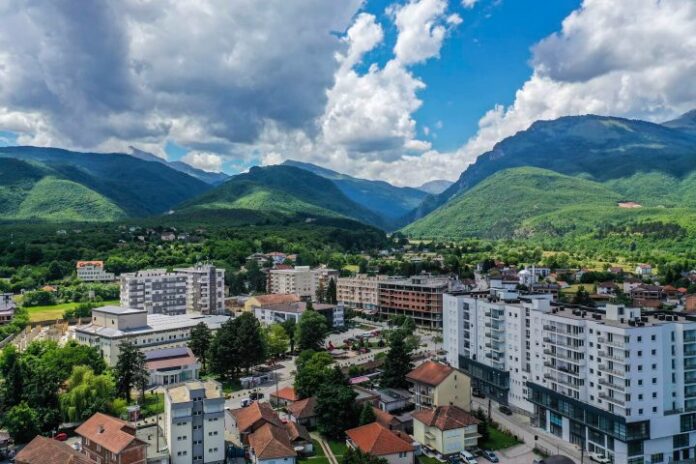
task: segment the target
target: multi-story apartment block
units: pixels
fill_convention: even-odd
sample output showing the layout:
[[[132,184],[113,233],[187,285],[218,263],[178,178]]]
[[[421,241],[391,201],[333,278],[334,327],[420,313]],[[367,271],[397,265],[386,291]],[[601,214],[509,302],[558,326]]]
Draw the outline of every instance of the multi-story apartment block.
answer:
[[[225,311],[225,300],[224,296],[225,284],[225,270],[214,266],[210,264],[199,264],[190,268],[180,268],[174,270],[176,274],[188,277],[187,286],[187,310],[191,312],[199,312],[205,314],[223,314]]]
[[[393,277],[379,275],[377,276],[369,276],[366,274],[360,274],[353,277],[339,277],[337,280],[337,301],[344,303],[346,307],[372,313],[377,312],[379,308],[379,282],[394,279]]]
[[[339,274],[337,270],[325,268],[320,268],[312,269],[308,266],[297,266],[291,269],[272,269],[269,271],[268,284],[268,292],[274,294],[296,294],[305,299],[316,299],[316,293],[322,284],[325,289],[328,285],[330,280],[337,280]]]
[[[169,315],[184,314],[187,308],[189,280],[188,275],[168,272],[164,269],[153,269],[149,270],[143,270],[133,273],[120,274],[120,300],[121,306],[130,308],[143,309],[152,314],[165,314]]]
[[[696,321],[681,315],[663,312],[641,313],[640,309],[609,304],[604,310],[552,305],[547,295],[519,296],[515,292],[492,290],[491,295],[471,294],[449,294],[445,296],[444,344],[448,361],[471,375],[473,386],[500,402],[531,415],[534,424],[588,451],[607,455],[616,463],[643,464],[693,459],[696,442]]]
[[[172,316],[160,314],[148,314],[146,310],[111,306],[92,309],[92,319],[90,324],[74,327],[74,338],[80,343],[96,347],[104,357],[106,362],[110,366],[115,366],[120,352],[120,345],[125,341],[132,343],[145,353],[156,350],[183,347],[187,346],[191,329],[202,321],[213,331],[217,330],[229,318],[221,315],[192,315],[188,314]]]
[[[171,464],[223,464],[225,460],[224,415],[224,404],[225,400],[221,385],[214,381],[191,381],[180,386],[168,388],[165,395],[164,432],[169,446]]]
[[[116,276],[112,273],[105,272],[103,261],[77,261],[76,266],[77,279],[87,282],[97,282],[114,281]]]
[[[436,277],[425,275],[402,279],[379,281],[378,288],[379,310],[381,314],[388,316],[403,315],[411,317],[418,325],[433,328],[442,327],[442,312],[443,296],[447,291],[456,289],[460,281],[446,277]]]

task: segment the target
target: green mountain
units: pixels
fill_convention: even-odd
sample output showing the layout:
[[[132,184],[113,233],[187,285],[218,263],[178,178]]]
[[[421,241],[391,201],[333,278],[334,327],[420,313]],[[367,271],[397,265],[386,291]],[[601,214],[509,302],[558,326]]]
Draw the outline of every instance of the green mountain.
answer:
[[[0,158],[0,220],[32,220],[36,219],[56,221],[108,221],[126,217],[124,210],[100,193],[68,178],[61,173],[41,163],[24,161],[10,158]]]
[[[692,110],[673,120],[665,122],[662,125],[667,127],[696,135],[696,109]]]
[[[418,187],[417,189],[427,193],[436,195],[441,193],[451,186],[454,182],[447,180],[439,179],[426,182]]]
[[[198,179],[210,185],[218,185],[231,177],[223,172],[210,172],[199,169],[181,161],[168,161],[151,153],[139,149],[134,146],[129,147],[131,151],[129,154],[134,157],[146,161],[157,162],[168,166],[178,171],[182,172]]]
[[[384,228],[384,220],[377,214],[352,201],[331,181],[307,170],[287,165],[278,165],[263,167],[252,167],[248,173],[235,176],[219,186],[197,197],[182,204],[175,213],[176,217],[218,218],[228,222],[242,224],[246,223],[259,224],[314,220],[321,218],[342,219],[350,219],[374,226]]]
[[[354,202],[384,218],[384,223],[391,228],[397,228],[405,224],[404,218],[409,212],[418,207],[427,195],[423,190],[407,187],[397,187],[383,181],[376,181],[357,178],[312,164],[287,159],[282,165],[296,167],[309,171],[332,181],[344,195]]]
[[[166,212],[176,205],[208,190],[211,186],[200,180],[178,171],[164,164],[145,161],[126,154],[102,154],[74,152],[60,149],[33,147],[0,147],[0,160],[7,166],[11,166],[13,160],[26,161],[22,165],[30,179],[51,178],[39,185],[38,198],[32,195],[25,206],[27,214],[8,208],[9,217],[31,217],[37,219],[55,219],[62,216],[80,218],[79,209],[74,211],[66,209],[64,214],[60,210],[66,199],[86,204],[100,203],[94,195],[116,208],[103,218],[128,216],[141,217]],[[3,183],[4,195],[19,199],[36,187],[25,184]],[[91,218],[88,214],[86,219],[101,220],[102,216],[97,215]]]

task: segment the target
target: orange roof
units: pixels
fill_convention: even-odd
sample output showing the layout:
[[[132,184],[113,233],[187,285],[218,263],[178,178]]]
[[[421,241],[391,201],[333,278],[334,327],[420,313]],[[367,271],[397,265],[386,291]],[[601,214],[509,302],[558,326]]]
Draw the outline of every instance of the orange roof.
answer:
[[[275,425],[280,426],[282,423],[275,412],[268,403],[263,403],[255,402],[244,408],[232,410],[230,412],[235,419],[238,430],[242,433],[246,432],[254,425],[260,421],[264,421]]]
[[[389,428],[392,423],[396,420],[396,417],[389,413],[378,408],[373,406],[372,408],[375,414],[376,422],[388,428]]]
[[[297,455],[292,446],[288,433],[285,428],[268,423],[266,423],[252,434],[249,437],[249,446],[253,451],[258,460],[275,459],[279,458],[294,457]]]
[[[443,431],[457,429],[478,424],[480,421],[475,417],[457,406],[440,406],[434,409],[422,409],[412,414],[413,419],[429,426],[433,426]]]
[[[363,452],[372,454],[376,456],[383,456],[395,454],[403,452],[412,452],[414,449],[409,439],[404,435],[393,432],[377,422],[376,422],[348,430],[346,434],[353,444]]]
[[[309,433],[305,427],[292,421],[288,421],[288,422],[284,424],[289,437],[290,441],[293,442],[298,439],[300,439],[308,442],[311,441],[311,437]]]
[[[16,458],[17,462],[29,464],[94,464],[94,462],[85,455],[80,453],[65,443],[41,436],[36,436],[30,443],[17,453]]]
[[[288,386],[281,389],[276,392],[271,393],[270,396],[276,398],[283,400],[292,402],[297,401],[300,399],[293,387]]]
[[[316,397],[311,397],[301,400],[297,401],[287,407],[288,413],[296,418],[300,419],[314,417],[315,415],[314,410],[316,403]]]
[[[102,413],[96,413],[77,428],[75,433],[93,442],[114,453],[119,453],[133,443],[138,443],[146,446],[147,444],[134,436],[134,429],[127,422]]]
[[[92,261],[77,261],[76,267],[80,268],[86,266],[91,265],[103,267],[103,261],[94,260]]]
[[[418,383],[422,383],[433,386],[437,386],[445,380],[454,370],[453,368],[444,364],[429,360],[428,360],[417,367],[407,374],[406,379]]]
[[[262,306],[274,304],[300,302],[300,297],[295,294],[269,294],[265,295],[260,295],[251,298],[257,301],[259,306]]]

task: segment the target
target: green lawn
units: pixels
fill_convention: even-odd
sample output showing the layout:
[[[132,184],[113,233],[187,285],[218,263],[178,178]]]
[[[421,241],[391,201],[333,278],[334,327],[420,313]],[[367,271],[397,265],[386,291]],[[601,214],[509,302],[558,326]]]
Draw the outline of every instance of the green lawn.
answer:
[[[306,457],[302,457],[298,458],[298,463],[313,464],[329,464],[329,459],[325,455],[321,446],[316,440],[312,440],[315,454],[312,456]]]
[[[76,308],[80,303],[68,303],[45,306],[39,306],[26,308],[29,314],[30,322],[37,322],[51,320],[62,319],[65,310]],[[111,301],[106,301],[98,303],[100,306],[109,305],[116,305],[120,304],[119,300],[115,300]]]
[[[499,430],[493,427],[489,426],[488,429],[490,437],[488,440],[479,445],[480,448],[485,449],[497,450],[504,449],[523,443],[521,441],[517,440],[510,434]]]
[[[163,413],[164,411],[164,394],[160,393],[146,393],[143,404],[141,406],[141,417],[147,417]]]
[[[327,440],[327,441],[332,452],[336,457],[339,461],[340,459],[346,452],[347,446],[345,441],[331,440]]]

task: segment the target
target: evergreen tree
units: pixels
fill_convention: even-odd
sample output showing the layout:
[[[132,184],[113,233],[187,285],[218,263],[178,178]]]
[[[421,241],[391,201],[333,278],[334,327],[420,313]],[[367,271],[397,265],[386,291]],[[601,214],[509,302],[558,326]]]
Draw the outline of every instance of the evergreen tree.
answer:
[[[237,376],[239,362],[239,356],[236,344],[236,335],[234,325],[234,320],[230,319],[221,325],[213,338],[207,358],[211,372],[217,374],[225,379],[231,379]]]
[[[9,344],[4,349],[0,358],[0,378],[4,380],[0,385],[0,412],[8,409],[19,404],[22,400],[23,384],[23,376],[20,353],[13,344]]]
[[[360,413],[359,421],[359,425],[364,425],[369,424],[376,421],[376,416],[375,412],[371,403],[367,402],[364,405]]]
[[[315,409],[318,430],[323,434],[331,438],[338,439],[342,438],[345,430],[355,427],[358,421],[358,416],[355,405],[355,399],[357,395],[350,386],[347,378],[342,373],[339,367],[335,366],[328,374],[319,388],[317,395],[317,401]]]
[[[289,318],[282,322],[282,326],[286,333],[289,338],[290,347],[290,351],[293,352],[295,351],[295,338],[296,320],[293,318]]]
[[[117,388],[119,395],[129,402],[131,401],[131,388],[138,388],[141,392],[142,396],[147,383],[148,373],[145,367],[145,355],[130,342],[125,342],[120,345],[120,351],[115,370],[117,382]]]
[[[200,322],[191,330],[190,339],[188,346],[196,357],[201,361],[203,370],[206,371],[207,367],[207,355],[212,343],[212,335],[210,330],[204,322]]]
[[[317,351],[323,349],[324,342],[329,330],[326,318],[321,314],[312,310],[308,308],[301,316],[296,328],[295,340],[300,350],[305,350],[309,349]]]
[[[326,301],[326,294],[324,286],[323,281],[320,281],[315,295],[316,297],[316,301],[320,303],[325,303]]]
[[[266,357],[266,349],[265,342],[259,321],[252,313],[247,312],[238,317],[233,320],[237,341],[236,345],[239,362],[240,367],[244,369],[248,372],[250,368],[265,361]]]
[[[337,288],[335,279],[330,279],[328,285],[326,293],[326,299],[328,303],[333,304],[337,304]]]
[[[406,376],[413,368],[411,353],[412,346],[406,342],[406,333],[402,330],[395,330],[390,336],[389,342],[390,346],[386,356],[382,376],[382,385],[391,388],[407,388],[408,384]]]

